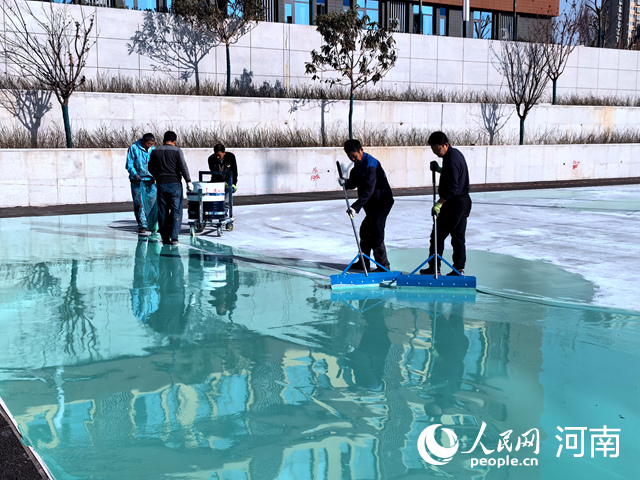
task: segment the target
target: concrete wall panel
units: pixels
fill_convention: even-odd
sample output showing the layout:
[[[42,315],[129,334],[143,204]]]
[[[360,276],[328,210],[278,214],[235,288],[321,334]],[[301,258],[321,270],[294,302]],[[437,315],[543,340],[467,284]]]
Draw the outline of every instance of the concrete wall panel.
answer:
[[[0,150],[0,169],[7,171],[14,167],[23,174],[19,179],[4,178],[0,180],[0,207],[121,202],[131,200],[130,185],[124,166],[126,149],[101,150],[61,149],[32,151]],[[640,176],[640,144],[617,145],[553,145],[531,146],[469,146],[460,148],[467,160],[472,184],[523,182]],[[239,195],[251,195],[338,190],[335,161],[339,159],[346,171],[350,164],[340,148],[301,148],[297,149],[233,149],[239,164]],[[393,188],[428,186],[432,183],[428,163],[435,158],[428,147],[373,147],[365,149],[382,163]],[[193,180],[197,180],[199,170],[208,170],[206,160],[212,149],[184,149]],[[51,176],[51,172],[57,172],[57,178]]]
[[[456,91],[497,90],[504,81],[490,66],[493,55],[489,46],[500,49],[500,42],[484,40],[396,33],[395,37],[401,60],[385,79],[377,87],[400,89],[434,87],[439,89]],[[231,47],[232,80],[240,76],[243,70],[253,71],[254,79],[268,80],[273,84],[279,78],[284,85],[313,83],[310,77],[304,73],[304,63],[310,59],[309,52],[321,46],[321,37],[313,26],[292,25],[262,22]],[[115,75],[119,74],[142,78],[158,75],[153,69],[154,62],[142,56],[128,54],[127,44],[141,25],[145,13],[120,9],[89,9],[84,7],[86,12],[96,12],[97,43],[91,54],[86,75],[90,78],[98,74]],[[637,70],[639,52],[581,47],[575,48],[569,59],[568,67],[577,69],[560,78],[562,93],[581,93],[633,95],[635,86],[629,83],[630,75],[618,79],[617,70],[633,72]],[[202,78],[225,83],[226,63],[224,46],[219,46],[204,59],[201,66]],[[438,74],[430,74],[436,69],[419,60],[438,60]],[[32,7],[38,11],[44,6],[39,2],[31,2]],[[69,10],[77,14],[81,6],[69,5]],[[474,74],[485,71],[479,64],[486,65],[487,77]],[[174,71],[170,74],[176,79],[180,72]]]

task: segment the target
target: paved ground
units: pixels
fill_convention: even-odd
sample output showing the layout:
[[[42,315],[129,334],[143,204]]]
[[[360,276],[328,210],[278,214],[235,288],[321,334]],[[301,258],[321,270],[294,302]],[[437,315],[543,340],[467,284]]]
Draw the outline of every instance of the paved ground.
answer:
[[[32,458],[27,452],[19,440],[17,432],[12,426],[5,414],[4,409],[0,405],[0,480],[39,480],[44,478],[36,466]]]

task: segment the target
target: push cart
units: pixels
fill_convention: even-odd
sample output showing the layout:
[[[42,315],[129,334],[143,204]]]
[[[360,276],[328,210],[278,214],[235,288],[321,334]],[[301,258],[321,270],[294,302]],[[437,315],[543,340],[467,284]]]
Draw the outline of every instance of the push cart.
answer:
[[[194,190],[187,193],[188,207],[188,214],[191,236],[202,233],[208,227],[216,230],[217,236],[222,236],[223,230],[232,231],[234,227],[233,206],[232,172],[221,172],[199,171],[199,182],[194,182]],[[212,174],[224,181],[216,181],[204,182],[203,176]]]

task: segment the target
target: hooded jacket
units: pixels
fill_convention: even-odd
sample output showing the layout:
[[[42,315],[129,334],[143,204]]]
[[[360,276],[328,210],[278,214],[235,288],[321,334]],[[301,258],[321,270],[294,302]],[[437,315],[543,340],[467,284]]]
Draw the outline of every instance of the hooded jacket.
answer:
[[[127,155],[126,165],[125,167],[129,174],[129,180],[133,180],[136,174],[140,176],[142,180],[148,180],[154,177],[148,172],[148,165],[151,151],[156,147],[152,146],[146,151],[142,144],[142,140],[139,140],[129,147]]]

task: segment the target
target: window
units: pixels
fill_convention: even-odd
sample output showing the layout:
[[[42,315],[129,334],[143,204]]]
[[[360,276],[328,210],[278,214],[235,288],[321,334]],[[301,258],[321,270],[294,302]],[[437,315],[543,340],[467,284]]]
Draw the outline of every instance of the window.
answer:
[[[473,11],[473,38],[488,39],[492,39],[492,13],[484,11]]]
[[[379,6],[379,2],[376,0],[357,0],[358,15],[361,19],[365,15],[369,16],[371,22],[379,22],[379,12],[378,10]]]
[[[326,0],[316,0],[316,15],[322,15],[326,14]]]
[[[285,22],[301,25],[310,25],[310,0],[285,0]]]
[[[422,12],[420,12],[420,5],[413,5],[414,27],[414,33],[421,33],[425,35],[434,35],[434,7],[430,6],[422,6]]]
[[[343,0],[343,10],[347,10],[351,8],[351,0]]]
[[[130,9],[139,10],[166,11],[170,6],[171,1],[159,2],[156,0],[126,0],[125,5]],[[93,2],[95,4],[99,2]]]
[[[446,17],[447,9],[445,8],[440,8],[439,11],[439,24],[438,35],[442,36],[446,36],[447,32],[446,31]]]
[[[286,3],[285,6],[285,23],[292,24],[293,22],[292,4],[290,3]]]

